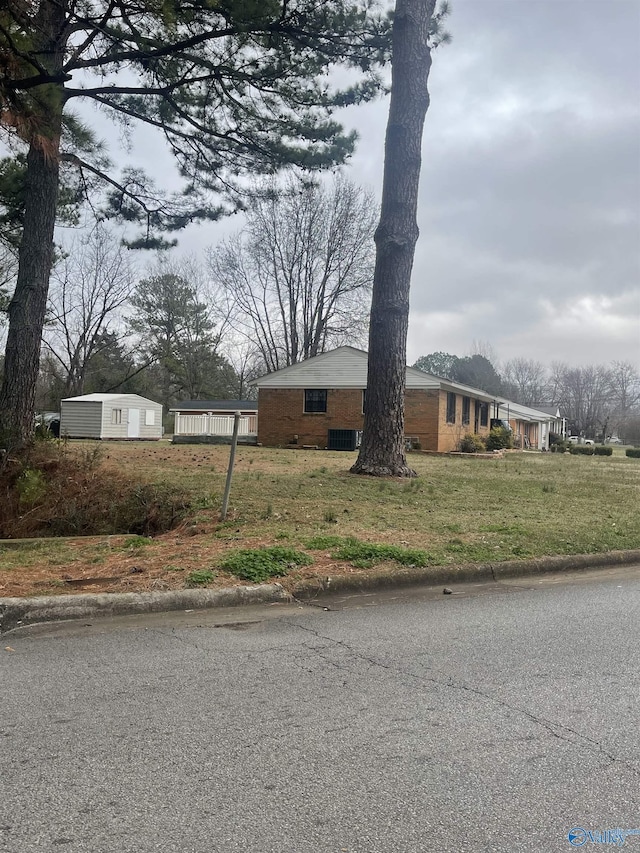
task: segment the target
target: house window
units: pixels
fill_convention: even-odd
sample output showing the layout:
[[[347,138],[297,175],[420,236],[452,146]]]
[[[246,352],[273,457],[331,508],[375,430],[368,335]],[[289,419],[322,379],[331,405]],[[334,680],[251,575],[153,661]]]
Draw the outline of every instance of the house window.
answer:
[[[150,426],[155,426],[155,410],[145,410],[145,425]]]
[[[306,389],[304,392],[304,413],[326,413],[327,409],[327,390],[313,389]]]
[[[122,409],[111,409],[111,423],[114,425],[120,425],[122,422]]]
[[[456,394],[452,392],[447,392],[447,408],[446,419],[447,423],[455,423],[456,419]]]
[[[470,421],[470,398],[465,396],[462,401],[462,425],[469,425]]]
[[[486,427],[488,424],[488,402],[478,402],[477,405],[479,406],[480,414],[480,426]]]
[[[366,390],[365,388],[362,392],[362,413],[364,416],[365,411],[366,399]]]

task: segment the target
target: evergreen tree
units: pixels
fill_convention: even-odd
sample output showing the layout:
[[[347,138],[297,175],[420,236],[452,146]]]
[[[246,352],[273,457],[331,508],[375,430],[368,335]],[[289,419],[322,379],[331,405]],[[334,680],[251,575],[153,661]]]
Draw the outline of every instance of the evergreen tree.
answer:
[[[109,213],[144,226],[138,242],[152,246],[160,230],[177,230],[196,220],[214,219],[241,205],[242,175],[269,174],[288,163],[313,170],[345,161],[356,141],[330,116],[334,108],[373,98],[380,85],[374,69],[385,57],[388,46],[388,18],[363,0],[172,0],[156,3],[134,0],[14,0],[0,9],[0,128],[26,155],[17,282],[10,306],[4,380],[0,392],[0,430],[6,443],[24,444],[33,430],[33,410],[61,180],[61,164],[75,169],[81,187],[96,181],[109,188]],[[155,187],[140,170],[114,168],[92,134],[71,110],[78,99],[98,106],[125,129],[141,124],[158,129],[174,156],[185,185],[172,196]],[[350,85],[336,88],[331,71],[338,66],[354,69]]]

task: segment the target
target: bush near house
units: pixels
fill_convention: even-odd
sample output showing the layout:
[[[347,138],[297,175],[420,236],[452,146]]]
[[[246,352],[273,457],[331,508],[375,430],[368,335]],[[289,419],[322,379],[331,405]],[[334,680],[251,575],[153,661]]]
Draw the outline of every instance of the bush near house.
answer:
[[[609,446],[598,445],[594,447],[594,455],[603,456],[612,456],[613,452],[613,448]]]
[[[551,452],[559,453],[563,453],[567,451],[569,447],[569,443],[559,434],[554,432],[550,432],[549,437],[549,448]]]
[[[504,449],[509,449],[513,447],[513,435],[511,430],[508,430],[504,427],[495,426],[497,427],[492,428],[486,440],[486,450],[489,451]]]
[[[460,440],[458,448],[461,453],[473,453],[484,452],[486,449],[485,443],[481,435],[468,433]]]
[[[569,450],[570,454],[575,455],[586,455],[590,456],[594,455],[595,449],[594,445],[570,445]]]
[[[626,451],[626,456],[632,458],[640,458],[640,448],[628,448]]]

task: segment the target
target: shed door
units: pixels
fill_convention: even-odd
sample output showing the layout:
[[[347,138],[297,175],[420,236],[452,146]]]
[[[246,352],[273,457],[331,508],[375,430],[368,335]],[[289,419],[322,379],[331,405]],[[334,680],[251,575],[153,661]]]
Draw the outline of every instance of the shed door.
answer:
[[[136,438],[140,436],[140,409],[128,409],[128,427],[127,436],[130,438]]]

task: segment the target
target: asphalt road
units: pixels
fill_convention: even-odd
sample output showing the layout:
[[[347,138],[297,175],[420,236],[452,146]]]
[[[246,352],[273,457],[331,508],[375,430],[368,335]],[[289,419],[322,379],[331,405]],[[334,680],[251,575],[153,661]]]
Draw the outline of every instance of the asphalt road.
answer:
[[[512,853],[610,849],[622,838],[606,831],[640,830],[640,568],[566,578],[457,589],[450,596],[431,590],[328,600],[311,607],[281,606],[101,621],[91,625],[55,625],[5,634],[0,642],[0,849],[4,853],[169,853],[399,853],[501,851]],[[640,835],[628,835],[623,848],[640,851]]]

